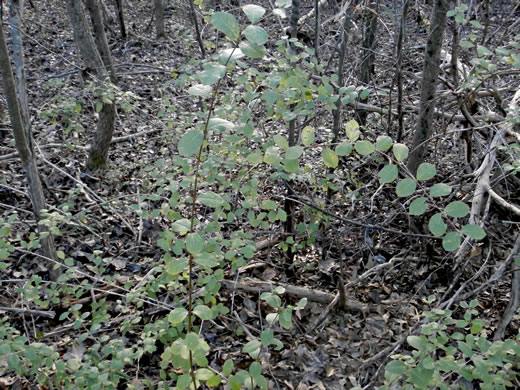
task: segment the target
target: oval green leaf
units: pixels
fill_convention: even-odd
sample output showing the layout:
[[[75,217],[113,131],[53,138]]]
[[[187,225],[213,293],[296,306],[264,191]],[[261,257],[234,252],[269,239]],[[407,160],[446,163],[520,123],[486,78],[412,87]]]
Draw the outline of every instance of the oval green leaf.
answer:
[[[225,75],[226,69],[225,65],[217,64],[210,64],[204,64],[204,70],[198,73],[197,75],[202,84],[206,85],[210,85],[216,82]]]
[[[209,320],[213,319],[213,313],[211,309],[208,306],[204,305],[198,305],[193,309],[193,313],[198,316],[201,320]]]
[[[301,138],[301,140],[303,145],[308,147],[309,146],[314,142],[315,136],[315,132],[314,128],[310,126],[307,126],[302,129]]]
[[[243,33],[247,40],[251,43],[257,45],[262,45],[268,41],[268,34],[262,27],[258,26],[249,25],[244,31]]]
[[[411,202],[411,203],[409,207],[409,213],[410,215],[414,215],[416,216],[421,215],[426,211],[428,206],[427,206],[426,202],[427,198],[423,197],[420,197]]]
[[[484,238],[486,235],[485,231],[479,226],[475,224],[467,224],[462,227],[461,232],[466,235],[476,240],[480,240]]]
[[[460,246],[461,242],[461,237],[458,233],[454,232],[451,232],[447,234],[446,235],[443,239],[442,245],[445,250],[449,252],[457,250]]]
[[[415,192],[416,188],[417,185],[415,180],[409,178],[405,178],[398,183],[396,187],[396,192],[399,197],[406,197],[411,195]]]
[[[423,163],[421,164],[420,164],[417,170],[417,174],[416,176],[418,181],[425,181],[430,179],[434,177],[436,173],[436,169],[435,165],[428,163]]]
[[[345,124],[345,130],[346,134],[350,141],[354,142],[357,141],[360,135],[359,126],[358,122],[355,120],[351,120]]]
[[[211,93],[213,89],[212,88],[211,86],[207,85],[199,84],[195,84],[197,85],[194,85],[188,89],[188,94],[192,96],[204,97],[208,97]]]
[[[186,240],[186,248],[187,250],[190,254],[195,255],[201,253],[204,247],[204,241],[202,237],[197,233],[191,233],[187,235]]]
[[[433,185],[430,190],[430,196],[435,197],[437,197],[446,196],[450,194],[452,190],[452,188],[450,185],[442,183],[438,183],[438,184]]]
[[[346,141],[345,141],[340,144],[336,146],[335,151],[338,156],[346,156],[350,154],[352,152],[353,148],[352,144],[350,142]]]
[[[400,162],[404,160],[408,157],[409,150],[407,146],[403,144],[399,143],[397,143],[393,145],[392,149],[394,156],[398,162]]]
[[[182,307],[178,307],[171,311],[169,315],[168,316],[168,321],[174,326],[175,326],[180,323],[186,318],[188,313],[187,310]]]
[[[265,55],[265,50],[264,46],[255,44],[250,42],[248,42],[244,41],[240,43],[240,48],[243,53],[247,56],[254,59],[262,59]]]
[[[464,217],[468,214],[470,210],[469,206],[465,203],[460,201],[455,201],[450,203],[449,203],[444,210],[447,215],[453,217]]]
[[[398,175],[398,167],[394,164],[388,164],[380,170],[378,174],[380,184],[385,184],[393,182],[396,179]]]
[[[297,159],[301,156],[303,152],[303,148],[300,146],[292,146],[287,149],[285,157],[286,159],[291,160]]]
[[[429,224],[428,226],[430,231],[434,236],[439,237],[445,234],[447,227],[442,218],[442,214],[440,213],[435,213],[430,219]]]
[[[178,144],[178,150],[180,154],[186,157],[189,157],[198,152],[202,144],[203,140],[203,133],[199,130],[193,129],[184,134],[181,138]]]
[[[385,151],[389,150],[392,146],[393,141],[391,137],[387,136],[378,136],[376,142],[375,148],[380,151]]]
[[[356,142],[354,147],[355,149],[360,155],[367,156],[371,154],[375,151],[375,147],[374,146],[370,141],[362,140],[363,141],[358,141]]]
[[[253,24],[257,22],[262,18],[266,11],[263,7],[257,5],[251,4],[247,4],[242,7],[243,12],[244,12],[249,20]]]
[[[322,154],[323,160],[326,166],[330,168],[334,168],[338,167],[339,159],[335,152],[329,148],[325,148]]]
[[[231,14],[224,12],[215,12],[212,16],[211,23],[217,30],[225,34],[227,38],[233,41],[237,41],[240,37],[240,32],[239,25],[235,17]]]
[[[201,203],[206,206],[215,208],[223,205],[225,202],[221,195],[218,194],[210,191],[211,192],[207,192],[200,194],[198,198]],[[260,159],[261,161],[261,157],[260,155]]]

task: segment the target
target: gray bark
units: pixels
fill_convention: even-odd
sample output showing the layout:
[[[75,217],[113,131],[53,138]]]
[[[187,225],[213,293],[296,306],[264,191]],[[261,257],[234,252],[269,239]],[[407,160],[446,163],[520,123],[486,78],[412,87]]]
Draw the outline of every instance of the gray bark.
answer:
[[[115,84],[117,82],[111,54],[104,28],[103,20],[100,8],[97,0],[86,0],[85,3],[91,18],[94,34],[94,41],[105,67],[109,73],[111,82]]]
[[[376,43],[376,37],[378,21],[377,12],[379,5],[379,0],[371,0],[365,9],[365,20],[364,35],[362,53],[363,57],[361,61],[359,78],[361,83],[368,87],[370,83],[371,76],[374,72],[374,63]],[[357,113],[359,124],[363,126],[366,124],[366,120],[368,113],[362,110]]]
[[[29,142],[23,120],[12,70],[5,35],[2,27],[0,24],[0,71],[4,85],[4,90],[15,141],[15,145],[19,154],[28,181],[29,193],[36,219],[40,221],[42,211],[46,206],[41,183],[36,164],[33,151]],[[47,267],[51,280],[56,281],[60,275],[60,269],[54,267],[58,263],[53,236],[45,225],[38,224],[38,231],[44,236],[40,240],[42,250],[45,257],[50,260]]]
[[[154,0],[154,15],[156,31],[156,38],[166,37],[165,31],[164,20],[164,8],[163,1],[161,0]]]
[[[421,88],[420,113],[417,121],[412,148],[408,163],[408,168],[412,174],[415,174],[419,165],[423,162],[431,134],[435,107],[435,92],[437,87],[440,61],[440,54],[446,25],[447,13],[450,7],[450,0],[434,0],[434,5],[430,22],[430,30],[427,42],[424,60],[423,77]]]
[[[93,38],[89,30],[87,21],[80,1],[72,0],[66,0],[70,21],[73,28],[74,39],[79,50],[88,68],[94,72],[101,86],[109,82],[109,76]],[[88,160],[86,165],[89,170],[95,171],[103,169],[107,166],[108,152],[114,129],[115,115],[115,105],[109,103],[103,102],[103,107],[100,113],[96,131],[91,144]]]
[[[12,59],[15,66],[14,73],[15,74],[16,90],[26,138],[30,148],[32,149],[32,135],[26,89],[26,79],[24,63],[24,54],[21,34],[22,28],[23,0],[11,0],[9,10],[9,19],[12,48]]]
[[[122,0],[116,0],[116,3],[118,15],[118,20],[120,28],[121,36],[122,40],[127,38],[127,33],[125,24]]]
[[[402,68],[403,58],[403,43],[406,36],[406,23],[408,10],[409,0],[404,0],[401,9],[401,16],[399,26],[399,31],[397,43],[397,62],[396,66],[397,76],[398,100],[397,105],[398,126],[396,142],[401,142],[403,135],[403,130],[404,126],[403,119],[403,72]]]

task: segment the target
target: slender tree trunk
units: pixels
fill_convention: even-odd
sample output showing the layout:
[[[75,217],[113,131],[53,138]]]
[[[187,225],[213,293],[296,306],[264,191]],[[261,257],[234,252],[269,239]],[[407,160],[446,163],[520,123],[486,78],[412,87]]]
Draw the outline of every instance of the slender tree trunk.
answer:
[[[371,0],[365,9],[365,21],[363,45],[362,52],[363,58],[360,67],[359,77],[362,84],[368,87],[370,83],[371,76],[374,72],[374,60],[375,56],[374,53],[376,46],[376,38],[378,21],[377,14],[379,4],[379,0]],[[366,124],[367,112],[363,110],[358,110],[357,115],[359,124],[363,126]]]
[[[397,43],[397,62],[396,66],[397,76],[398,100],[397,105],[397,111],[398,127],[396,141],[401,142],[403,135],[403,130],[404,126],[403,119],[403,72],[402,68],[403,58],[403,43],[406,36],[406,25],[409,2],[409,0],[404,0],[401,9],[401,16],[399,26],[399,31]]]
[[[285,199],[284,207],[287,217],[285,224],[285,232],[291,235],[295,233],[295,220],[294,222],[295,202],[289,199]],[[300,3],[299,0],[293,0],[292,3],[290,24],[291,34],[294,39],[297,35]],[[296,131],[296,119],[289,120],[288,137],[288,141],[289,147],[295,146],[298,138]],[[294,193],[292,189],[292,181],[287,181],[287,196],[291,197]],[[288,256],[291,263],[294,261],[294,253],[291,246],[288,247]],[[291,44],[288,50],[294,51],[295,47]],[[291,108],[292,111],[294,109],[294,105]]]
[[[344,78],[344,67],[346,47],[348,40],[348,34],[350,30],[351,26],[352,9],[355,5],[356,1],[352,0],[348,6],[345,12],[343,24],[342,34],[340,36],[341,42],[339,46],[338,73],[338,85],[340,88],[343,86]],[[341,99],[336,100],[336,108],[333,113],[333,143],[337,142],[339,138],[339,134],[341,118],[341,110],[342,106]]]
[[[408,163],[408,168],[412,174],[415,174],[419,165],[423,162],[427,148],[429,139],[431,135],[435,105],[435,93],[437,85],[437,79],[439,71],[441,49],[446,25],[447,13],[450,7],[450,0],[434,0],[434,5],[430,25],[430,31],[427,42],[425,53],[421,91],[420,111],[416,126],[412,149]]]
[[[193,2],[193,0],[187,0],[189,1],[190,9],[190,14],[195,28],[196,38],[200,48],[201,54],[203,60],[206,56],[205,50],[200,30],[198,21],[197,16]]]
[[[101,56],[105,69],[107,69],[109,73],[111,82],[115,84],[117,83],[112,57],[106,36],[101,11],[98,2],[100,0],[86,0],[85,3],[91,19],[94,33],[94,40],[97,49]]]
[[[109,82],[109,76],[93,38],[88,28],[88,24],[80,1],[72,0],[66,0],[69,16],[73,29],[75,42],[88,68],[92,70],[96,76],[99,84],[102,88],[104,84]],[[101,112],[99,114],[99,119],[96,131],[91,144],[88,160],[86,165],[89,170],[95,171],[103,169],[107,166],[108,152],[114,129],[115,115],[115,104],[102,101],[103,105]]]
[[[35,215],[37,220],[41,220],[41,212],[46,206],[41,183],[35,160],[33,151],[29,142],[17,94],[17,90],[13,76],[6,40],[3,28],[0,23],[0,70],[4,85],[4,91],[7,102],[8,110],[13,130],[16,147],[21,159],[23,167],[26,173],[29,189],[29,193]],[[38,230],[43,237],[39,240],[45,257],[50,260],[47,267],[51,280],[56,281],[60,275],[60,269],[54,267],[58,263],[53,236],[49,231],[47,226],[38,224]]]
[[[319,59],[320,34],[320,11],[319,0],[315,0],[314,6],[315,8],[315,30],[314,43],[315,55],[316,59]]]
[[[120,29],[122,39],[126,39],[127,37],[127,33],[124,18],[123,5],[122,0],[116,0],[116,4]]]
[[[32,135],[26,89],[26,79],[24,63],[24,54],[22,40],[22,36],[23,0],[11,0],[9,10],[9,20],[11,36],[12,50],[12,59],[15,66],[14,73],[15,71],[16,92],[18,100],[26,137],[26,138],[32,151]]]
[[[156,31],[156,38],[161,38],[166,36],[165,32],[164,19],[164,6],[162,0],[154,0],[154,15]]]

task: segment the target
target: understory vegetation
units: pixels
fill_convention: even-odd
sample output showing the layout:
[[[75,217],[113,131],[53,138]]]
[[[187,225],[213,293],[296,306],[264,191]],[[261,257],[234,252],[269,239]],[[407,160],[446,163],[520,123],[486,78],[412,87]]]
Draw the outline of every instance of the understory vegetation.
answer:
[[[516,312],[520,303],[519,208],[520,41],[518,1],[251,1],[245,2],[163,1],[166,34],[153,35],[153,1],[104,2],[105,25],[118,83],[103,80],[81,62],[64,5],[34,0],[25,5],[23,42],[33,148],[47,204],[40,217],[34,217],[26,176],[11,131],[6,99],[0,98],[0,388],[53,389],[511,389],[520,387],[520,336]],[[108,104],[118,108],[107,166],[98,170],[86,169],[91,136]],[[448,3],[447,24],[439,46],[440,61],[431,100],[424,91],[433,30],[430,19],[440,3]],[[428,139],[414,146],[424,111],[431,110]],[[116,4],[123,4],[129,36],[121,38]],[[41,252],[43,238],[54,237],[56,260]],[[424,146],[425,156],[415,155]]]

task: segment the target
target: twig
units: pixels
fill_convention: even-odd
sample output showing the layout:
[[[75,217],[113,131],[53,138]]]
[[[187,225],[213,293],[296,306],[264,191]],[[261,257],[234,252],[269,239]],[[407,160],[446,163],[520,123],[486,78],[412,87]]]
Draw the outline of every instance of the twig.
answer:
[[[54,318],[56,313],[53,311],[45,311],[26,309],[13,308],[0,306],[0,311],[11,312],[17,313],[30,316],[37,316],[44,317],[52,319]]]

